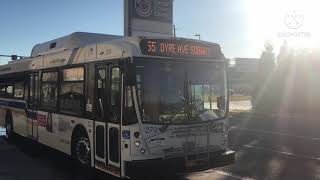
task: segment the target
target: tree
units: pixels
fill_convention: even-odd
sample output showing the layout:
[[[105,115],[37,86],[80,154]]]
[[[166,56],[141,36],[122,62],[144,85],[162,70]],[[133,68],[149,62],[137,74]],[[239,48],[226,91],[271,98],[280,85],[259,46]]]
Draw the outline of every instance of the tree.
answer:
[[[267,73],[271,73],[273,70],[275,66],[275,57],[273,45],[272,46],[271,42],[267,41],[264,46],[265,48],[261,55],[260,67],[263,72]]]
[[[280,62],[288,59],[288,58],[290,54],[290,50],[288,44],[289,43],[285,40],[284,40],[282,45],[281,45],[279,53],[277,57],[277,61]]]
[[[260,100],[261,103],[262,99],[262,98],[267,97],[266,93],[267,93],[266,89],[270,89],[268,87],[270,86],[270,82],[272,82],[272,75],[274,71],[276,63],[275,61],[275,57],[273,45],[268,40],[264,45],[264,49],[261,55],[259,65],[258,72],[255,84],[255,88],[253,94],[253,102],[254,108],[259,105],[258,104]]]

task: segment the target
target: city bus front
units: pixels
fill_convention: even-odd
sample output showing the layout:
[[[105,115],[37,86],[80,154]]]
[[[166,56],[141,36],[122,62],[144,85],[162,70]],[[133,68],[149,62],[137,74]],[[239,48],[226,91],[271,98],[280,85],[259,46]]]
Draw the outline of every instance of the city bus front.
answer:
[[[151,57],[139,57],[133,58],[133,63],[135,70],[135,85],[127,92],[132,98],[132,106],[135,111],[135,117],[139,125],[130,129],[132,136],[130,136],[131,143],[130,156],[130,160],[125,163],[128,174],[136,173],[138,169],[145,171],[146,169],[155,170],[180,172],[197,168],[209,168],[231,164],[234,160],[234,152],[228,149],[228,124],[227,119],[228,103],[226,62],[222,55],[215,59],[183,56],[183,58],[179,57]]]

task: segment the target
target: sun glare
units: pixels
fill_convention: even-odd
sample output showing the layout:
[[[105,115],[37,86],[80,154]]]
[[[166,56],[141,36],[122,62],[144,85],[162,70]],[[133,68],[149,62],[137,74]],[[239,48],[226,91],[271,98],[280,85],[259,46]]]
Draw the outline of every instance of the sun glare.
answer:
[[[320,41],[320,25],[317,20],[320,15],[318,8],[320,4],[317,0],[246,0],[247,6],[248,35],[252,40],[254,46],[263,48],[264,41],[268,40],[273,43],[275,51],[278,50],[285,39],[290,45],[290,46],[296,49],[305,48],[315,48]]]

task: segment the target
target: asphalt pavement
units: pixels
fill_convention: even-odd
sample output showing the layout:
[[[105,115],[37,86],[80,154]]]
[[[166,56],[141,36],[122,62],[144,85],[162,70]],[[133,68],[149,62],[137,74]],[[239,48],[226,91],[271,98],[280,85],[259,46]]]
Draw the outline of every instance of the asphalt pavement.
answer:
[[[318,130],[320,127],[320,121],[319,124],[315,115],[310,117],[295,115],[291,116],[266,114],[254,114],[247,112],[241,113],[232,113],[230,121],[230,129],[229,140],[230,148],[237,151],[235,164],[226,167],[188,174],[180,174],[173,177],[158,177],[157,179],[199,180],[210,180],[214,179],[223,180],[245,180],[258,179],[267,180],[272,179],[287,180],[299,180],[320,179],[320,134]],[[33,145],[21,139],[16,140],[11,144],[0,137],[0,179],[19,179],[23,180],[52,179],[66,180],[73,179],[115,179],[97,171],[75,169],[70,159],[62,154],[44,147],[37,148],[36,153],[33,149]]]

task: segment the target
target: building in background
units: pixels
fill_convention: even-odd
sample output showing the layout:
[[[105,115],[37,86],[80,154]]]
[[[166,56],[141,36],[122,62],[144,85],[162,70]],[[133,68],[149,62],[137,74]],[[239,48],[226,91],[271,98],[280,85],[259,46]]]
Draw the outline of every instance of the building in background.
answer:
[[[229,77],[230,83],[229,87],[231,90],[233,94],[237,94],[250,95],[254,88],[260,60],[259,58],[236,58],[232,60],[231,61],[229,71]]]

